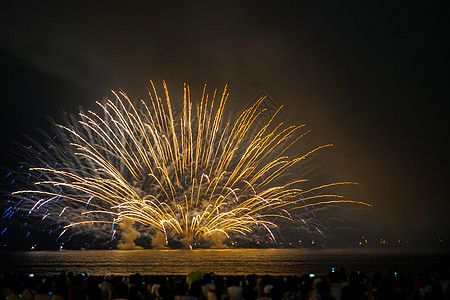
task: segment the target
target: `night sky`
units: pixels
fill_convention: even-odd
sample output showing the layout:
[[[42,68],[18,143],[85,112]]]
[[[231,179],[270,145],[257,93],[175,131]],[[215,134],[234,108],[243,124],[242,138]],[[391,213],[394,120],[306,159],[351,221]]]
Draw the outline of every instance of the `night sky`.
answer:
[[[221,89],[228,83],[230,109],[239,112],[262,90],[278,103],[284,105],[283,121],[289,124],[308,124],[313,130],[311,142],[318,145],[332,142],[336,147],[327,150],[314,161],[332,177],[359,182],[352,193],[354,199],[371,203],[375,208],[359,211],[361,232],[370,233],[373,238],[405,239],[430,244],[442,238],[447,244],[450,237],[450,203],[447,190],[449,162],[448,156],[449,106],[450,3],[443,1],[437,6],[422,2],[400,1],[383,5],[377,1],[355,1],[344,4],[340,1],[313,1],[296,3],[285,1],[241,1],[193,2],[150,1],[95,4],[90,1],[69,3],[42,1],[9,1],[0,12],[1,97],[0,124],[2,140],[21,138],[21,133],[30,134],[48,126],[47,115],[58,118],[60,109],[75,113],[80,105],[86,108],[96,108],[94,102],[110,95],[110,90],[124,90],[132,99],[145,98],[150,79],[160,88],[162,80],[166,81],[173,99],[182,95],[183,83],[189,83],[194,98],[199,97],[205,81],[211,89]],[[4,167],[14,167],[13,163],[2,156]],[[3,153],[10,151],[10,144],[3,143]]]

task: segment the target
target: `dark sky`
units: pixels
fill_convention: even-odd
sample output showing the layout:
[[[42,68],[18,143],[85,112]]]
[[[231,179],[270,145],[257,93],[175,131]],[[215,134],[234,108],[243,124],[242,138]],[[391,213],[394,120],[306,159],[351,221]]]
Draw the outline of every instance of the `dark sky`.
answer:
[[[420,2],[400,1],[383,5],[376,1],[355,1],[344,4],[340,1],[313,1],[296,3],[287,1],[239,1],[183,2],[153,1],[109,3],[102,5],[81,1],[72,4],[46,1],[11,1],[0,11],[1,95],[1,135],[14,138],[21,132],[34,132],[34,128],[47,126],[46,115],[57,117],[59,108],[75,112],[79,105],[95,109],[94,102],[109,94],[109,90],[123,89],[133,98],[144,98],[151,79],[157,84],[165,79],[174,98],[181,94],[184,81],[191,85],[193,96],[199,96],[204,83],[208,81],[209,87],[220,89],[229,84],[231,108],[238,110],[249,103],[260,90],[264,90],[278,103],[284,105],[284,118],[288,124],[306,123],[315,128],[316,144],[332,142],[336,146],[317,161],[336,177],[357,182],[356,199],[374,204],[374,208],[361,213],[361,226],[386,238],[431,241],[450,238],[450,206],[447,194],[449,161],[447,154],[449,84],[449,27],[450,4],[444,1],[436,6]]]

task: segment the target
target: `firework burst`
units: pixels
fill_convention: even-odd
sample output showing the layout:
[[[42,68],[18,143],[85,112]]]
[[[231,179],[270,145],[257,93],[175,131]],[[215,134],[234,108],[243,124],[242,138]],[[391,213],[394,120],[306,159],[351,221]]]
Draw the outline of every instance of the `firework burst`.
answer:
[[[205,85],[200,101],[195,105],[191,102],[189,87],[185,86],[182,112],[178,115],[174,113],[167,88],[164,82],[164,97],[160,99],[153,84],[149,102],[133,103],[125,93],[114,94],[116,99],[97,103],[101,109],[99,114],[93,111],[80,112],[78,117],[67,116],[67,125],[56,125],[56,135],[48,137],[48,144],[27,149],[34,152],[26,180],[34,182],[33,188],[29,184],[13,193],[17,200],[9,209],[25,212],[29,216],[36,216],[53,226],[59,237],[68,231],[79,229],[90,230],[96,224],[110,227],[114,236],[116,226],[131,218],[141,230],[157,232],[164,235],[166,242],[171,239],[180,241],[187,247],[218,234],[228,236],[232,234],[245,235],[261,228],[273,238],[272,230],[280,219],[290,220],[296,211],[314,206],[346,202],[368,204],[344,199],[340,195],[326,192],[332,187],[349,184],[353,182],[337,182],[306,189],[301,186],[307,180],[287,174],[320,149],[332,146],[327,143],[292,159],[286,154],[288,149],[308,132],[303,125],[285,127],[281,124],[274,124],[274,116],[262,127],[257,128],[254,123],[261,113],[260,105],[265,99],[260,99],[232,121],[226,122],[224,114],[228,95],[226,87],[222,93],[207,94]]]

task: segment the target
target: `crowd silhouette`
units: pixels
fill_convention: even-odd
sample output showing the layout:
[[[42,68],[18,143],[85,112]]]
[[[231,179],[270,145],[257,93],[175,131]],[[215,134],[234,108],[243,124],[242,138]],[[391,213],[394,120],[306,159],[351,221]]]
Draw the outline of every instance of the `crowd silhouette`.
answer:
[[[6,272],[0,273],[0,279],[1,299],[10,300],[20,299],[35,300],[157,300],[165,299],[186,300],[206,299],[211,300],[268,300],[272,299],[327,300],[391,300],[404,299],[408,300],[449,299],[449,274],[436,274],[429,270],[418,273],[391,273],[383,274],[379,272],[369,275],[359,271],[355,271],[348,274],[344,268],[323,275],[307,274],[300,276],[272,276],[266,275],[226,276],[209,273],[193,272],[185,276],[173,275],[146,275],[136,274],[129,276],[92,276],[84,273],[74,274],[70,272],[57,275],[43,276],[36,274],[30,274]]]

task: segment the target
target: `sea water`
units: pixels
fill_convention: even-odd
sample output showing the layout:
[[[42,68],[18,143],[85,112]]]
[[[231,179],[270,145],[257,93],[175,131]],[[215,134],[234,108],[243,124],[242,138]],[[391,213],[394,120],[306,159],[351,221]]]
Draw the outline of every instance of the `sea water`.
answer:
[[[360,270],[370,274],[377,271],[386,272],[417,272],[431,268],[438,272],[450,272],[450,253],[443,251],[414,251],[406,249],[256,249],[197,249],[195,250],[88,250],[60,251],[0,252],[0,271],[10,271],[46,275],[57,274],[63,271],[78,273],[82,272],[91,275],[128,275],[138,273],[149,275],[185,275],[193,271],[212,272],[222,275],[243,275],[247,274],[268,275],[302,275],[310,273],[325,274],[334,269],[344,268],[349,272]]]

